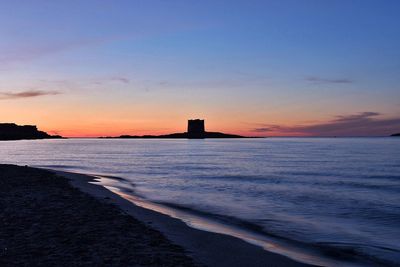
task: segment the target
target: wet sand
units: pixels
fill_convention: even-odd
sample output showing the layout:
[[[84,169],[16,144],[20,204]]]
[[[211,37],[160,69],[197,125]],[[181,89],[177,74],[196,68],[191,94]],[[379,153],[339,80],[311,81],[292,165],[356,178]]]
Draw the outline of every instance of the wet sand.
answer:
[[[99,200],[80,191],[69,184],[67,179],[59,177],[47,171],[23,167],[0,165],[0,266],[195,266],[194,262],[181,247],[173,244],[169,241],[158,231],[154,230],[138,220],[124,213],[113,205]]]
[[[6,165],[0,165],[0,266],[309,266],[292,260],[286,257],[272,253],[233,237],[203,231],[191,228],[181,221],[170,217],[135,205],[101,186],[89,183],[94,177],[78,174]]]

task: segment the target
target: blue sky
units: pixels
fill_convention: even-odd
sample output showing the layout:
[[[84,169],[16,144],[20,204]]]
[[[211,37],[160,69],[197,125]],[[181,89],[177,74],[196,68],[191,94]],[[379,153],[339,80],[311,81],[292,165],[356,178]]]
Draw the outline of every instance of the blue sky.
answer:
[[[334,122],[341,116],[356,116],[364,114],[376,114],[368,117],[372,122],[385,120],[391,123],[377,129],[375,124],[354,132],[343,129],[334,132],[340,135],[386,134],[399,128],[395,124],[400,116],[400,1],[394,1],[211,1],[99,1],[0,1],[0,76],[1,120],[38,124],[46,129],[69,135],[88,135],[149,132],[160,133],[179,130],[187,117],[205,117],[211,129],[252,134],[276,134],[323,135],[329,133],[309,131],[303,127]],[[80,123],[67,117],[78,117]],[[110,127],[118,130],[109,133]],[[302,132],[293,131],[294,127]],[[263,127],[269,125],[280,127]]]

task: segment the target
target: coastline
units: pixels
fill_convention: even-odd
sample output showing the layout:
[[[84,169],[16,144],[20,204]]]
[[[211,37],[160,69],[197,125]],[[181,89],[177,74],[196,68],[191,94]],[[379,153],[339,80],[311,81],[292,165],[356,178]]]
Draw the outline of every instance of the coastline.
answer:
[[[282,255],[267,251],[260,247],[246,242],[238,238],[222,234],[192,228],[182,221],[157,211],[139,206],[106,188],[96,182],[96,176],[78,173],[66,172],[46,169],[68,179],[72,185],[82,191],[91,195],[98,199],[105,199],[117,206],[126,213],[143,222],[147,225],[159,231],[174,243],[184,248],[197,263],[207,266],[229,267],[240,266],[273,266],[304,267],[313,265],[298,262]]]
[[[70,184],[67,179],[45,170],[41,169],[11,165],[0,165],[0,226],[0,266],[172,266],[199,266],[182,247],[172,243],[159,232],[146,225],[142,222],[126,214],[106,199],[101,200],[83,192]]]
[[[84,219],[86,224],[97,227],[97,220],[106,219],[98,212],[113,213],[110,219],[107,223],[111,233],[97,236],[103,242],[92,244],[87,240],[86,246],[93,246],[102,251],[112,250],[106,253],[120,253],[117,248],[111,249],[109,234],[114,236],[113,242],[134,242],[139,243],[144,253],[137,252],[141,258],[132,259],[127,256],[127,247],[123,246],[125,261],[134,260],[144,261],[142,266],[276,266],[311,266],[268,251],[234,237],[195,229],[188,226],[183,222],[166,215],[138,206],[102,186],[94,184],[96,177],[89,175],[11,165],[0,165],[3,171],[0,175],[0,185],[9,192],[9,199],[3,198],[0,204],[7,205],[8,212],[17,212],[18,216],[26,214],[22,212],[21,206],[13,207],[16,203],[14,198],[23,191],[15,193],[12,185],[6,184],[11,179],[4,174],[8,172],[13,173],[12,184],[16,184],[20,180],[29,181],[36,178],[37,174],[47,181],[45,186],[39,185],[40,190],[49,190],[47,182],[56,184],[50,186],[56,192],[45,192],[55,197],[59,197],[58,204],[67,206],[52,211],[50,219],[51,223],[44,225],[41,219],[49,214],[38,213],[35,209],[28,209],[30,223],[37,228],[22,231],[20,239],[16,241],[16,236],[8,236],[7,227],[0,228],[0,245],[2,245],[0,256],[0,262],[4,266],[10,266],[23,262],[24,257],[13,257],[12,246],[6,245],[23,241],[23,246],[30,245],[41,251],[40,257],[33,259],[37,262],[42,256],[46,258],[47,263],[56,263],[58,258],[53,255],[46,255],[47,252],[64,245],[52,240],[52,230],[59,238],[58,225],[52,225],[61,213],[68,213],[75,209],[79,208],[79,215],[74,214],[66,214],[77,221],[83,220],[78,216],[83,216],[87,213],[97,211],[96,216]],[[29,204],[38,207],[42,195],[32,187],[24,187],[23,197],[29,197]],[[126,228],[126,219],[141,230],[136,229],[112,229],[112,224],[124,222]],[[64,228],[76,227],[76,231],[92,232],[87,225],[74,224],[68,219],[72,224]],[[9,227],[16,231],[26,228],[22,225],[18,225],[18,220],[4,217],[11,220]],[[79,196],[81,203],[71,203],[65,198],[71,194]],[[37,239],[42,233],[37,229],[44,228],[47,236],[52,242],[47,239]],[[53,202],[46,202],[42,208],[48,211],[55,206]],[[131,236],[140,235],[142,231],[151,234],[137,238],[123,240]],[[78,262],[80,266],[91,263],[90,256],[86,255],[85,262]],[[85,250],[85,244],[79,243],[77,250]],[[131,266],[136,264],[120,264],[114,262],[114,266]],[[97,208],[85,207],[86,200]],[[65,237],[67,240],[77,238],[75,235]],[[101,261],[102,254],[98,254],[95,259]],[[62,256],[72,256],[63,250]],[[115,259],[115,255],[110,255],[107,260]],[[26,254],[29,250],[19,247]],[[81,259],[72,257],[75,263]]]
[[[343,261],[346,256],[333,251],[318,251],[313,248],[300,243],[294,244],[285,240],[281,240],[271,237],[269,238],[254,231],[213,220],[187,210],[180,211],[179,207],[169,206],[162,203],[152,202],[134,194],[134,189],[120,189],[105,185],[100,181],[104,179],[124,180],[124,178],[118,177],[51,170],[59,175],[68,178],[72,184],[81,190],[101,199],[108,198],[116,205],[127,213],[161,232],[170,240],[186,249],[196,261],[209,266],[277,266],[340,266],[353,267],[368,266],[372,263],[365,262],[361,257],[356,261],[349,260]],[[336,253],[335,257],[326,256]]]

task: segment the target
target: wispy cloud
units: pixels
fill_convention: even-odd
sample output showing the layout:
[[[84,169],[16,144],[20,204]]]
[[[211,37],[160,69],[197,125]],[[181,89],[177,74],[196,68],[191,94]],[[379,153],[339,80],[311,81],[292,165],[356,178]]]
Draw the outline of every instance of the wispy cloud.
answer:
[[[255,128],[251,131],[255,132],[260,133],[265,133],[274,132],[282,130],[282,126],[276,125],[269,125],[265,124],[265,126],[257,128]]]
[[[117,76],[113,77],[111,77],[110,80],[115,81],[121,82],[122,83],[129,84],[130,82],[130,80],[128,78]]]
[[[260,127],[255,128],[251,131],[259,133],[265,133],[269,135],[318,136],[386,136],[396,132],[400,132],[400,116],[392,118],[379,118],[382,114],[375,112],[362,112],[362,113],[346,115],[340,115],[329,121],[305,125],[298,125],[290,126],[280,125],[260,124]]]
[[[5,66],[17,63],[29,61],[51,54],[55,53],[69,50],[77,47],[86,45],[87,44],[78,42],[76,43],[70,43],[56,44],[46,45],[23,47],[14,48],[8,51],[0,56],[0,65]]]
[[[305,78],[306,81],[314,83],[324,83],[341,84],[347,84],[352,83],[355,81],[350,79],[344,78],[335,78],[335,79],[319,77],[315,76],[310,76]]]
[[[42,96],[51,95],[57,95],[62,93],[58,91],[53,91],[33,90],[26,90],[28,91],[14,92],[0,92],[0,98],[1,100],[8,99],[12,99],[29,98]]]
[[[36,59],[44,57],[50,55],[68,51],[81,48],[92,46],[97,46],[106,43],[118,40],[124,38],[120,36],[109,36],[102,38],[90,38],[74,40],[68,40],[61,42],[52,42],[39,44],[25,43],[15,46],[9,48],[2,52],[0,56],[0,68],[4,69],[4,68],[17,63],[23,63],[32,61]]]
[[[50,80],[42,79],[37,81],[39,82],[37,87],[55,87],[60,88],[64,91],[67,90],[84,89],[91,88],[104,85],[109,85],[110,83],[114,83],[131,84],[131,79],[121,76],[104,76],[102,77],[94,77],[75,79],[70,79]]]

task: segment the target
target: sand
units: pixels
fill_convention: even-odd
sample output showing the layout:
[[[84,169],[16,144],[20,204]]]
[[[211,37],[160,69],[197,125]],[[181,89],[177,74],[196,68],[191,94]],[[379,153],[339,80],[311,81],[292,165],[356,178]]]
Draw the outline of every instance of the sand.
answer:
[[[135,205],[101,186],[89,183],[94,177],[78,174],[6,165],[0,165],[0,266],[222,266],[309,266],[280,255],[272,253],[233,237],[194,229],[179,220]]]
[[[195,266],[192,259],[188,256],[182,248],[171,243],[158,231],[154,230],[131,216],[125,214],[112,204],[101,202],[71,186],[65,178],[57,177],[49,172],[31,168],[0,165],[0,266]]]

